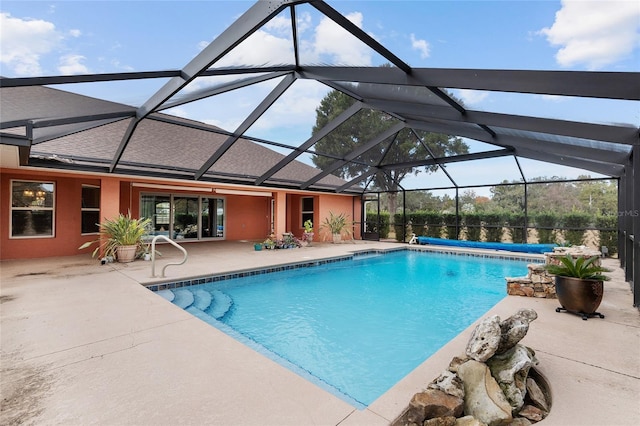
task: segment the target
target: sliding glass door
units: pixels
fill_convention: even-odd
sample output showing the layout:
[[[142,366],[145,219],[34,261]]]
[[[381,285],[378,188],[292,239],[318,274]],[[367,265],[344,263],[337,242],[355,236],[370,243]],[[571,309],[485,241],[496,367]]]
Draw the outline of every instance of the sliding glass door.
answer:
[[[176,240],[221,239],[225,238],[225,206],[224,199],[193,196],[166,194],[159,195],[153,194],[142,194],[141,199],[141,217],[152,219],[150,235],[164,235]]]
[[[199,201],[198,197],[193,197],[173,196],[173,230],[175,235],[174,238],[178,240],[183,239],[198,239],[199,221],[198,213],[199,209],[198,205]]]
[[[202,221],[202,238],[211,237],[223,238],[225,236],[224,231],[224,217],[225,215],[224,200],[217,198],[202,198],[202,205],[201,213]]]

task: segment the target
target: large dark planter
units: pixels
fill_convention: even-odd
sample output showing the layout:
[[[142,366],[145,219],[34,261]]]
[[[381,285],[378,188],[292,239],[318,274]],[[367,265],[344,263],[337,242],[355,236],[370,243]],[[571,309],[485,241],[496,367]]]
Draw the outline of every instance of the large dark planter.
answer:
[[[603,293],[603,281],[581,279],[577,278],[561,276],[556,276],[555,281],[557,298],[562,307],[556,309],[557,313],[563,310],[582,316],[582,320],[586,320],[590,317],[597,316],[604,319],[604,315],[596,311],[602,301]]]

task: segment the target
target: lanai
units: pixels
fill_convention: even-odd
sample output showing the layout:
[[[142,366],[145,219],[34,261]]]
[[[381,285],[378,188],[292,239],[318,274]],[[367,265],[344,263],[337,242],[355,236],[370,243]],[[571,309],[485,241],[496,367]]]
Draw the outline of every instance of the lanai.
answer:
[[[379,175],[389,175],[393,170],[437,166],[444,171],[447,164],[503,157],[534,160],[570,166],[618,179],[619,185],[618,212],[640,212],[640,141],[637,124],[603,124],[471,110],[449,95],[447,89],[457,89],[542,95],[600,100],[640,101],[640,72],[590,72],[515,70],[413,68],[324,1],[258,1],[182,69],[143,72],[21,78],[1,78],[2,89],[122,81],[162,81],[162,86],[138,106],[87,110],[78,104],[58,104],[55,109],[14,114],[3,105],[1,144],[19,150],[22,164],[48,168],[149,175],[200,181],[219,181],[285,188],[367,195]],[[306,140],[296,144],[253,136],[249,130],[269,113],[278,100],[292,94],[292,88],[314,81],[353,97],[353,104]],[[325,66],[304,62],[297,40],[297,16],[299,8],[311,8],[330,19],[390,64],[386,67]],[[188,128],[196,132],[212,132],[223,137],[222,144],[207,152],[199,152],[197,164],[187,167],[170,163],[179,146],[168,146],[160,157],[169,162],[150,163],[132,159],[132,138],[150,121]],[[235,129],[217,129],[163,113],[172,109],[260,84],[269,84],[270,90]],[[224,66],[224,60],[239,46],[275,17],[286,18],[291,24],[292,44],[289,59],[260,66]],[[486,144],[487,149],[463,155],[437,156],[429,154],[393,162],[388,155],[400,133],[414,134],[416,147],[421,146],[418,130],[463,137]],[[337,155],[314,149],[317,142],[356,115],[368,111],[383,111],[395,124],[371,139],[361,141],[350,153]],[[102,156],[85,157],[79,145],[75,153],[57,153],[50,148],[66,138],[113,123],[118,126],[117,146]],[[640,272],[638,240],[640,221],[632,214],[621,214],[619,222],[618,242],[621,264],[625,267],[627,281],[636,282]],[[286,157],[232,173],[223,170],[224,156],[246,139],[284,153]],[[283,171],[295,160],[311,156],[328,157],[330,165],[303,180],[293,179]],[[365,166],[366,171],[350,177],[346,184],[330,178],[332,173],[349,162]],[[363,160],[363,154],[385,145],[377,161]],[[640,291],[635,288],[635,305],[640,299]]]

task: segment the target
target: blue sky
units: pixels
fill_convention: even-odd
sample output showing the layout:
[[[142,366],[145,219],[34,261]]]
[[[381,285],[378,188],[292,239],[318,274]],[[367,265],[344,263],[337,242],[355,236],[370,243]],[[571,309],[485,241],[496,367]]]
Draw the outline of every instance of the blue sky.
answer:
[[[415,67],[606,71],[640,71],[640,1],[335,1],[327,2],[406,62]],[[0,2],[1,53],[0,57],[1,75],[8,77],[180,69],[254,3],[246,1],[4,1]],[[640,109],[637,102],[592,100],[472,91],[455,91],[470,109],[586,121],[640,125]],[[358,42],[351,40],[308,5],[297,9],[303,60],[309,63],[337,63],[345,65],[378,65],[384,61]],[[315,118],[314,110],[327,89],[321,85],[300,82],[249,133],[256,136],[298,145],[308,137]],[[275,83],[268,83],[217,99],[168,111],[233,130]],[[227,64],[254,65],[282,63],[290,58],[290,32],[280,15],[225,59]],[[65,89],[139,106],[162,85],[162,81],[149,82],[88,84],[60,87]],[[194,89],[212,81],[194,84]]]

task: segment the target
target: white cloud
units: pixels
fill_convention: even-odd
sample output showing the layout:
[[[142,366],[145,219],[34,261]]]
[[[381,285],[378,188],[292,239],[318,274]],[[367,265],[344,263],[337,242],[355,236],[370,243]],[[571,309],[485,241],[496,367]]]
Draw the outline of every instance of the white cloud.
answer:
[[[210,41],[202,40],[204,41],[200,41],[197,45],[197,48],[200,50],[202,50],[206,48],[211,42]]]
[[[310,13],[306,12],[302,12],[304,13],[299,14],[296,16],[297,30],[298,34],[302,34],[306,32],[312,25],[312,21]]]
[[[372,61],[370,49],[363,43],[355,37],[351,35],[345,30],[329,18],[324,17],[316,28],[315,35],[315,51],[316,57],[319,61],[323,55],[329,56],[331,61],[337,64],[355,66],[370,66]],[[364,16],[359,12],[354,12],[344,16],[361,29]]]
[[[291,38],[292,30],[291,23],[291,19],[287,17],[283,16],[276,16],[265,24],[264,28],[273,32],[281,35],[287,38]]]
[[[428,58],[430,54],[430,45],[426,40],[422,39],[416,39],[415,35],[412,33],[410,36],[412,48],[420,52],[420,58],[424,59]]]
[[[456,96],[460,98],[463,101],[464,105],[475,105],[480,103],[483,101],[489,96],[488,92],[466,89],[459,89],[455,90]]]
[[[300,126],[310,130],[315,123],[316,115],[315,110],[329,90],[326,86],[320,84],[314,81],[306,80],[298,80],[289,88],[285,95],[278,99],[267,112],[264,118],[256,122],[252,130],[266,130],[290,128]]]
[[[263,66],[287,64],[293,64],[293,46],[290,39],[275,36],[263,30],[258,30],[215,64],[213,66]]]
[[[58,71],[64,75],[85,74],[89,72],[88,68],[84,64],[80,63],[86,59],[84,56],[75,54],[69,54],[61,57],[58,67]]]
[[[40,62],[41,57],[53,51],[58,45],[62,39],[62,35],[56,30],[53,23],[42,20],[33,20],[16,18],[7,13],[2,12],[0,16],[0,40],[2,47],[0,51],[0,62],[19,76],[30,76],[43,74]]]
[[[69,31],[69,35],[72,37],[76,38],[81,36],[81,31],[77,29],[73,29]]]
[[[539,33],[545,36],[551,45],[560,47],[556,55],[556,60],[562,67],[569,67],[582,64],[591,70],[600,69],[617,61],[632,53],[640,44],[640,38],[638,31],[640,24],[640,3],[633,1],[582,1],[562,0],[562,8],[555,14],[555,21],[551,27],[543,28]]]

